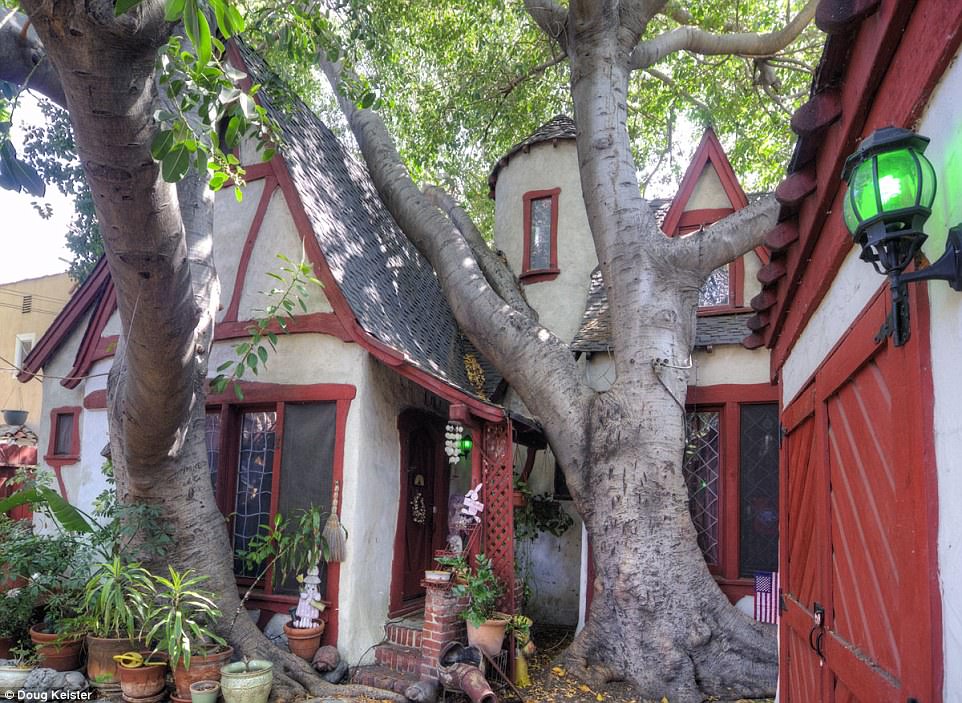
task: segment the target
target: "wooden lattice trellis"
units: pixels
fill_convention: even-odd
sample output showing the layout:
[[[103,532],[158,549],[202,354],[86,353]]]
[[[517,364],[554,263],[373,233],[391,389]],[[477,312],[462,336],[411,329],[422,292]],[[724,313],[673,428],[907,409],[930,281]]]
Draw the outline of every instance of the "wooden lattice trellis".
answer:
[[[491,559],[494,572],[504,584],[506,591],[499,605],[503,612],[515,613],[514,527],[513,522],[512,485],[513,476],[510,420],[500,424],[486,423],[483,432],[482,450],[483,514],[483,548],[486,555]]]

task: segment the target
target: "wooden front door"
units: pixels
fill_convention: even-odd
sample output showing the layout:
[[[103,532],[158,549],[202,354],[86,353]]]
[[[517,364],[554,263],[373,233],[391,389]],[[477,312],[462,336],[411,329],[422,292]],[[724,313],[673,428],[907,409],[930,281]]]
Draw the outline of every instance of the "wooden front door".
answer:
[[[425,570],[434,568],[434,551],[443,547],[447,526],[447,499],[449,488],[448,462],[443,461],[443,420],[421,413],[409,412],[402,415],[399,422],[401,446],[401,485],[394,572],[390,608],[392,614],[419,606],[424,596],[424,589],[421,585]]]
[[[933,458],[926,448],[932,426],[922,402],[928,402],[928,372],[927,325],[915,325],[910,343],[900,348],[873,340],[887,313],[887,289],[871,303],[815,375],[814,381],[783,411],[781,574],[785,607],[780,650],[781,700],[787,703],[936,703],[940,699],[941,649],[937,590],[932,587],[937,564],[931,540],[935,517],[928,513],[928,496],[935,494]],[[926,319],[916,297],[913,306],[914,323]],[[821,627],[814,620],[821,611]]]

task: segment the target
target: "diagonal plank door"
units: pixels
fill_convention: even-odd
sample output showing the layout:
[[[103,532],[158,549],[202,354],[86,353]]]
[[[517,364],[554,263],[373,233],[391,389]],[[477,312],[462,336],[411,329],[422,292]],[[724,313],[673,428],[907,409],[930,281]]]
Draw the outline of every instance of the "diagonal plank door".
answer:
[[[886,296],[878,295],[816,373],[813,383],[782,413],[786,436],[782,451],[784,472],[782,564],[786,611],[781,636],[781,665],[784,700],[794,703],[907,703],[936,703],[938,695],[938,601],[930,586],[936,566],[930,547],[932,524],[926,512],[926,493],[935,489],[927,468],[926,433],[932,430],[922,406],[928,365],[925,330],[915,329],[908,345],[898,348],[874,338],[886,314]],[[824,609],[824,628],[815,627],[814,612],[818,606]]]

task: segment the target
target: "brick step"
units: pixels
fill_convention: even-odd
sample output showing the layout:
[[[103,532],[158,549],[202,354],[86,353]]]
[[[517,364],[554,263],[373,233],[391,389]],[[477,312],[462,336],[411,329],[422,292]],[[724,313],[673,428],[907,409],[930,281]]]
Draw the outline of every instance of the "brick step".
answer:
[[[400,623],[388,623],[385,628],[388,641],[399,646],[412,648],[420,650],[422,643],[423,632],[422,628]]]
[[[402,673],[419,673],[422,656],[420,649],[387,643],[377,645],[374,650],[375,663]]]
[[[378,664],[357,667],[352,677],[352,682],[358,684],[394,692],[403,695],[408,687],[419,680],[417,675],[402,673]]]

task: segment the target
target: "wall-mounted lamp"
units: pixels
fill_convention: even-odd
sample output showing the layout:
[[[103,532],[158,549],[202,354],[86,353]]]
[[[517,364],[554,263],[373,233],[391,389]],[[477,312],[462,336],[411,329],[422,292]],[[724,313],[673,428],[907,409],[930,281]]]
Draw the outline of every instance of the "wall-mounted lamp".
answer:
[[[844,220],[854,240],[862,248],[861,259],[871,263],[878,272],[889,277],[893,303],[890,317],[880,335],[893,335],[895,347],[906,344],[910,334],[906,283],[934,279],[946,280],[953,289],[962,291],[962,224],[950,229],[944,254],[933,265],[905,274],[904,269],[916,258],[927,236],[922,229],[931,212],[937,185],[934,169],[924,155],[929,139],[905,129],[888,127],[876,131],[863,141],[846,162],[842,177],[848,184],[843,210]]]

